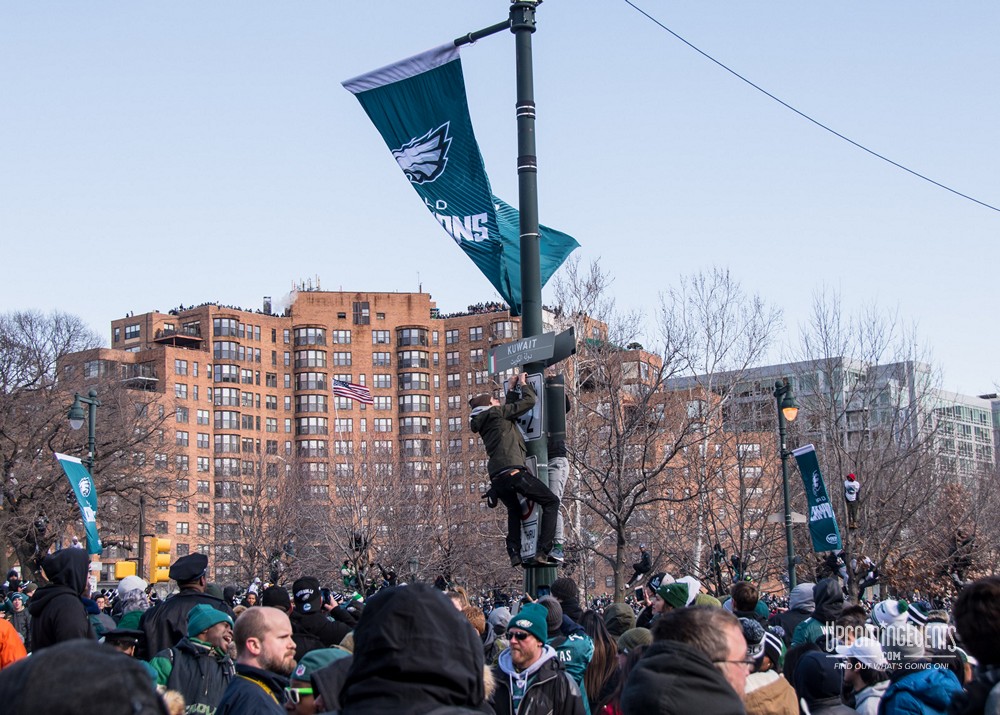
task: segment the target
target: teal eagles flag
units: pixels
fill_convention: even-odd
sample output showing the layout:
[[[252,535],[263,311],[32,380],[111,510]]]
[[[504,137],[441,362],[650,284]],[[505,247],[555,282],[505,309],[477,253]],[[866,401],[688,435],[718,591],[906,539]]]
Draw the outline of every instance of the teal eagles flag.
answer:
[[[842,549],[841,539],[834,512],[820,470],[814,446],[810,444],[792,451],[798,465],[803,481],[809,508],[808,523],[814,550],[816,553]]]
[[[98,533],[96,521],[97,507],[97,491],[90,474],[78,458],[59,453],[55,453],[56,458],[63,469],[71,485],[79,506],[87,538],[88,554],[101,554],[102,548]]]
[[[500,293],[515,315],[521,312],[519,212],[493,195],[469,114],[459,50],[451,43],[344,82],[343,86],[355,95],[387,144],[400,167],[434,217]],[[542,286],[579,244],[569,235],[540,225],[541,282]]]

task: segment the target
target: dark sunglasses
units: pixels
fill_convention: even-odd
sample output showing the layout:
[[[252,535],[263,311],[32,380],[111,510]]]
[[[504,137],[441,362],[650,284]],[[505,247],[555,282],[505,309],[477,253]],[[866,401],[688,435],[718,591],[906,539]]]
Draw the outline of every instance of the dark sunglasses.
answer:
[[[302,696],[309,696],[313,695],[313,688],[298,688],[286,687],[284,690],[286,697],[291,703],[298,705],[301,701]]]
[[[522,641],[530,637],[531,635],[530,633],[523,631],[510,631],[508,634],[511,639],[518,641]]]

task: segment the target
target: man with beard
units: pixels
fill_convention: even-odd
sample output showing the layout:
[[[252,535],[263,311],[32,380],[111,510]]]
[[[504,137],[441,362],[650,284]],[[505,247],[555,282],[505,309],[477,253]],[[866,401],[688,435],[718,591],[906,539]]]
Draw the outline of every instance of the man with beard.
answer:
[[[234,632],[234,638],[237,648],[236,676],[229,684],[219,704],[216,715],[243,715],[247,713],[284,715],[285,689],[289,685],[288,677],[296,666],[295,653],[296,647],[293,639],[291,622],[286,614],[278,609],[267,607],[252,607],[242,613],[236,621]]]
[[[80,638],[95,638],[94,633],[81,597],[87,587],[87,580],[90,558],[84,549],[66,548],[45,557],[42,562],[42,570],[49,583],[38,589],[29,602],[28,610],[31,615],[31,651],[35,652],[60,642]]]

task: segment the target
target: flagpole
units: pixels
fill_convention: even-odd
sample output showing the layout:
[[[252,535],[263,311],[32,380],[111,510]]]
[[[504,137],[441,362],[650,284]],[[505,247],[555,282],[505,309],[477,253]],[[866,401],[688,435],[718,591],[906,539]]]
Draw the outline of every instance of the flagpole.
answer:
[[[516,111],[518,146],[517,166],[519,194],[521,289],[521,317],[522,337],[537,336],[543,333],[541,297],[541,280],[535,132],[535,108],[533,80],[532,35],[536,30],[535,11],[541,0],[518,0],[510,5],[510,28],[515,37],[517,98]],[[537,587],[551,585],[557,575],[554,566],[525,568],[524,590],[537,597]],[[539,438],[526,443],[528,455],[536,457],[537,478],[548,487],[548,465],[547,440]],[[533,362],[525,365],[524,370],[530,374],[543,373],[545,365],[541,362]],[[537,400],[544,401],[544,389],[539,391]]]

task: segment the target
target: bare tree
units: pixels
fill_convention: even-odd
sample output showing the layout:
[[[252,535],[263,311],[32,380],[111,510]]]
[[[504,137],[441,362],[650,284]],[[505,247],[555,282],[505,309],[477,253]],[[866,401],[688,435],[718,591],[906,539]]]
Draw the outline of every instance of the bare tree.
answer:
[[[724,369],[737,376],[761,358],[781,317],[755,296],[748,297],[725,270],[687,277],[663,296],[659,318],[660,350],[643,350],[638,332],[642,316],[618,314],[606,293],[612,281],[594,264],[585,272],[572,259],[557,285],[561,316],[586,340],[569,366],[573,378],[571,391],[577,407],[568,429],[568,450],[578,479],[567,492],[578,508],[577,547],[595,553],[613,568],[616,599],[623,597],[629,546],[637,532],[674,566],[705,575],[712,499],[706,496],[725,475],[699,457],[719,441],[728,391],[714,382],[714,373]],[[666,543],[684,543],[687,554],[667,554]],[[680,540],[669,533],[674,526],[683,529]],[[662,529],[663,517],[670,517],[669,529]]]
[[[138,388],[129,369],[100,356],[98,337],[89,331],[78,317],[61,313],[15,312],[0,315],[0,484],[4,507],[0,515],[0,532],[5,556],[12,549],[27,578],[35,578],[36,560],[76,527],[79,516],[68,482],[53,457],[54,452],[81,454],[85,449],[87,436],[70,432],[66,416],[75,390],[96,388],[101,404],[97,431],[95,485],[101,501],[97,518],[102,536],[108,543],[130,547],[137,532],[138,503],[140,495],[159,498],[170,489],[169,485],[148,483],[142,476],[146,465],[146,445],[162,439],[163,415],[158,407],[158,395]],[[66,358],[83,350],[72,362]]]

